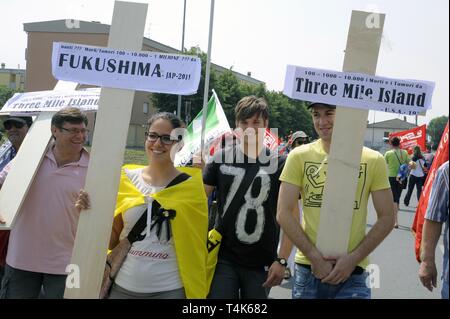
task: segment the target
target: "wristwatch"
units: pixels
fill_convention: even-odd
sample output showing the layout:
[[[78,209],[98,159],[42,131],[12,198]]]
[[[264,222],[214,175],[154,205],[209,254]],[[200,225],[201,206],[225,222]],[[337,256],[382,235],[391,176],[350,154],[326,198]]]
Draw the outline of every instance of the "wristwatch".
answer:
[[[285,267],[287,266],[287,262],[285,258],[276,258],[276,261],[281,265]]]

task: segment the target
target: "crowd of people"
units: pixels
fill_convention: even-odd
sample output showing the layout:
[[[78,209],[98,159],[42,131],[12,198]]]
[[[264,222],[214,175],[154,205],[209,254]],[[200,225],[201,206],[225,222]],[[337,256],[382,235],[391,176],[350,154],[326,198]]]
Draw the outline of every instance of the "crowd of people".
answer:
[[[145,148],[148,165],[125,165],[122,170],[110,240],[100,297],[114,299],[186,299],[199,298],[222,299],[267,299],[271,288],[281,284],[282,280],[293,276],[292,299],[371,298],[371,289],[367,285],[368,257],[398,224],[397,214],[402,190],[408,188],[403,204],[408,206],[415,186],[419,198],[429,165],[417,147],[412,157],[399,147],[398,137],[390,141],[392,149],[384,155],[368,148],[363,148],[356,196],[347,253],[339,256],[324,255],[316,246],[336,109],[332,104],[308,103],[318,140],[312,141],[302,130],[290,134],[285,152],[274,151],[264,146],[264,132],[269,126],[269,106],[263,97],[247,96],[235,105],[235,126],[241,133],[230,143],[224,143],[208,162],[189,167],[174,167],[174,154],[183,147],[183,137],[179,133],[185,124],[172,113],[156,113],[147,121]],[[63,298],[66,278],[75,239],[79,215],[90,206],[89,195],[83,190],[90,155],[83,146],[88,135],[86,115],[77,108],[65,108],[54,114],[51,124],[52,140],[27,194],[13,230],[0,232],[1,298]],[[438,171],[426,216],[419,277],[424,286],[431,290],[436,284],[435,248],[444,223],[445,247],[442,297],[448,298],[448,161]],[[3,123],[9,141],[0,148],[0,186],[14,165],[13,159],[32,124],[31,117],[8,117]],[[377,220],[366,234],[369,196],[373,199]],[[221,238],[214,257],[207,245],[208,232],[215,231]],[[216,204],[217,217],[211,225],[210,208],[212,202]]]

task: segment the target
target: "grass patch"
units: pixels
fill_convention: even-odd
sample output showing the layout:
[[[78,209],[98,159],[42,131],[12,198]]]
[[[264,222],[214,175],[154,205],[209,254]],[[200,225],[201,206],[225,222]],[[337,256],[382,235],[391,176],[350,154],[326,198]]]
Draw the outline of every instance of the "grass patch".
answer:
[[[124,165],[127,164],[134,164],[147,165],[148,163],[147,156],[145,150],[141,149],[126,149],[125,152],[124,161]]]
[[[125,151],[124,160],[123,165],[128,164],[133,164],[146,165],[149,163],[148,162],[145,150],[141,149],[137,149],[127,148]],[[85,146],[86,149],[90,152],[91,147],[89,146]]]

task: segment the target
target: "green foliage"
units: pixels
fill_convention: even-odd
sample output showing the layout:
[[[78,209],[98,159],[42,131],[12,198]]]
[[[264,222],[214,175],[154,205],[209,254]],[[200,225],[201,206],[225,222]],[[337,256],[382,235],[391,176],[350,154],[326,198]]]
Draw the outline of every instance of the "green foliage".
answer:
[[[5,103],[16,93],[21,91],[16,89],[12,89],[5,87],[0,86],[0,108],[2,108]]]
[[[448,116],[443,116],[432,119],[427,126],[427,132],[430,137],[432,147],[437,148],[446,125],[448,121]]]
[[[214,89],[216,92],[222,106],[225,114],[228,120],[230,127],[234,127],[234,108],[238,101],[240,100],[242,96],[240,88],[240,84],[238,80],[231,70],[227,70],[219,76],[216,84]]]
[[[148,161],[145,149],[127,148],[126,147],[123,161],[123,165],[130,164],[144,165],[148,165]],[[91,146],[86,145],[85,147],[89,153],[90,151],[91,153]]]
[[[287,136],[292,131],[294,132],[300,130],[304,131],[307,135],[315,137],[315,133],[313,127],[311,115],[310,115],[305,106],[304,102],[293,100],[287,97],[281,92],[269,91],[271,92],[266,92],[266,98],[268,102],[270,112],[269,123],[269,127],[274,128],[278,128],[278,136]]]
[[[147,156],[145,150],[127,148],[125,151],[124,160],[123,165],[127,164],[131,164],[148,165],[148,161]]]
[[[231,128],[235,127],[234,114],[234,109],[239,100],[244,97],[249,95],[253,95],[266,98],[269,105],[269,127],[274,128],[278,128],[278,133],[279,137],[288,135],[290,131],[294,132],[300,130],[313,137],[317,137],[313,127],[311,116],[305,106],[304,102],[293,100],[285,96],[282,92],[268,91],[264,84],[255,85],[240,82],[232,71],[228,70],[218,75],[213,69],[211,69],[209,91],[209,97],[211,96],[213,88],[215,90],[224,110],[226,116]],[[204,83],[206,60],[206,53],[201,52],[199,48],[192,48],[185,54],[196,55],[202,59],[202,72],[199,87],[197,94],[188,97],[184,96],[182,104],[182,118],[185,119],[184,109],[185,101],[191,101],[191,119],[196,116],[203,106],[203,99]],[[152,101],[154,106],[160,111],[165,111],[172,112],[177,109],[177,96],[165,94],[152,94]]]

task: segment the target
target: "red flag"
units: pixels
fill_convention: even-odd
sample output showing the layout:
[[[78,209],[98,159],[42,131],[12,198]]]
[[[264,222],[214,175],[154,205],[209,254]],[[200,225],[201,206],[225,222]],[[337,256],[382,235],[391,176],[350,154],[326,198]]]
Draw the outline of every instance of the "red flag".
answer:
[[[426,125],[424,125],[408,130],[389,134],[390,139],[395,136],[400,138],[400,148],[407,150],[408,154],[412,154],[415,146],[418,145],[421,149],[422,152],[426,150]]]
[[[432,185],[437,169],[445,162],[449,159],[449,124],[448,121],[440,141],[439,146],[434,157],[433,163],[428,173],[427,178],[423,187],[421,195],[415,215],[414,221],[412,226],[412,230],[415,236],[415,250],[416,258],[420,263],[420,248],[422,236],[422,231],[426,210],[428,206],[428,203]]]
[[[275,135],[267,128],[265,132],[265,134],[264,145],[268,148],[272,150],[276,150],[280,142],[277,136]]]

